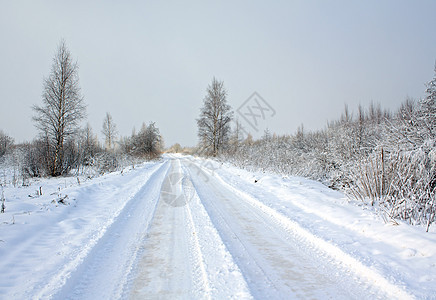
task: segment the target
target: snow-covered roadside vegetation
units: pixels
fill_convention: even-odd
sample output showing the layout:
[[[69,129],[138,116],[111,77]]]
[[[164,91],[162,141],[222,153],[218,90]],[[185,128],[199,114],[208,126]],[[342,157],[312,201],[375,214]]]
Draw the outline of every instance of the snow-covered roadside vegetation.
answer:
[[[270,171],[288,175],[297,175],[320,181],[332,188],[344,191],[350,196],[376,208],[384,217],[386,221],[396,222],[402,220],[414,225],[422,225],[428,231],[430,226],[435,220],[436,205],[435,200],[436,178],[436,73],[434,78],[427,84],[426,97],[417,101],[409,99],[404,102],[397,111],[393,113],[373,104],[367,109],[359,106],[357,113],[350,112],[347,106],[339,120],[328,123],[325,129],[307,132],[301,126],[295,134],[279,136],[266,131],[262,139],[254,141],[251,136],[243,138],[243,132],[238,125],[231,134],[227,127],[223,132],[224,137],[218,136],[217,140],[222,144],[217,156],[224,161],[229,161],[239,167],[254,170]],[[203,142],[200,149],[206,149],[209,145]],[[199,129],[199,138],[205,135]],[[224,96],[221,101],[226,101]]]

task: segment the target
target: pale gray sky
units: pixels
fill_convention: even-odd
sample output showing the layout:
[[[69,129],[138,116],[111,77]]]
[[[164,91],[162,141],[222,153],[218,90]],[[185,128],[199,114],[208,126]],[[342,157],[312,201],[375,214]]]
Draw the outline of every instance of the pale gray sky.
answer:
[[[122,135],[130,135],[133,127],[139,128],[143,122],[155,121],[168,146],[176,142],[186,145],[194,145],[197,141],[196,120],[208,85],[214,76],[225,83],[230,105],[236,110],[255,90],[277,111],[274,117],[262,121],[273,133],[293,133],[302,122],[307,129],[323,128],[327,120],[338,119],[346,102],[352,110],[360,103],[366,106],[372,101],[381,103],[383,107],[394,109],[407,97],[419,98],[424,95],[425,83],[433,77],[436,57],[436,1],[241,1],[0,1],[0,128],[20,142],[32,140],[37,134],[32,122],[32,105],[41,103],[43,77],[49,75],[53,55],[62,37],[81,67],[79,71],[81,88],[87,104],[88,119],[95,133],[99,135],[106,112],[110,112]]]

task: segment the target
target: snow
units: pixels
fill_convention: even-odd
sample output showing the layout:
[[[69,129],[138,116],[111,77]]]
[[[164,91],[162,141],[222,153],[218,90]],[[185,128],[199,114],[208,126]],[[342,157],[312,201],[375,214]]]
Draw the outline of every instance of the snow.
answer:
[[[209,165],[215,176],[242,194],[251,202],[295,230],[301,235],[338,261],[356,272],[372,280],[383,289],[396,298],[406,298],[413,295],[419,298],[435,297],[436,293],[436,235],[434,230],[430,233],[426,233],[423,227],[416,227],[401,223],[397,226],[386,224],[369,207],[360,207],[349,201],[342,193],[334,191],[317,182],[297,177],[289,178],[271,174],[249,172],[227,165],[223,166],[218,163],[210,161],[202,165]]]
[[[385,224],[373,209],[348,200],[343,194],[329,189],[320,183],[297,177],[284,177],[277,174],[245,171],[226,163],[180,155],[166,155],[163,159],[91,179],[70,177],[34,180],[24,187],[5,186],[6,212],[0,216],[0,299],[142,299],[146,298],[221,299],[306,298],[365,299],[382,298],[391,299],[436,298],[436,232],[404,224]],[[41,188],[43,196],[36,192]],[[65,198],[66,204],[58,203]]]
[[[6,213],[1,215],[1,229],[0,268],[1,272],[0,279],[1,284],[0,291],[1,298],[46,298],[63,285],[72,272],[81,264],[123,210],[125,206],[148,180],[158,166],[151,164],[147,164],[122,176],[118,174],[112,174],[83,183],[79,186],[75,178],[44,180],[37,182],[26,188],[5,188],[6,208]],[[59,195],[68,195],[69,205],[54,203]],[[32,198],[27,196],[42,185],[43,196]]]

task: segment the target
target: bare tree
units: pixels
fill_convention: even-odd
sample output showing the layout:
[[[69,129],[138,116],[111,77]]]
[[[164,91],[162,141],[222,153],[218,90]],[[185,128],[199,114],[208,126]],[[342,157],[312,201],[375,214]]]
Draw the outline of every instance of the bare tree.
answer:
[[[244,138],[244,130],[239,120],[236,119],[234,122],[234,127],[231,133],[229,140],[229,144],[230,148],[228,151],[231,153],[236,153],[243,142]]]
[[[14,143],[14,139],[5,134],[1,129],[0,132],[0,157],[2,157]]]
[[[230,123],[232,119],[232,113],[231,108],[227,103],[226,97],[227,93],[224,87],[223,83],[214,78],[213,77],[212,84],[208,86],[207,94],[204,100],[199,119],[197,119],[198,131],[201,146],[205,148],[214,156],[227,145],[230,133]]]
[[[94,133],[89,123],[81,130],[77,143],[79,145],[77,146],[79,155],[79,165],[83,165],[81,167],[93,165],[94,159],[98,153],[102,150],[98,142],[97,137]]]
[[[106,149],[110,151],[114,145],[115,144],[114,140],[116,139],[117,133],[116,125],[113,120],[111,115],[107,111],[103,124],[102,133],[103,133],[105,137],[105,141]]]
[[[64,146],[67,140],[74,137],[79,127],[79,122],[85,117],[86,111],[79,84],[78,69],[78,63],[74,62],[64,40],[62,40],[53,59],[53,63],[49,77],[44,79],[43,102],[42,106],[32,106],[35,113],[33,119],[41,134],[47,142],[48,149],[47,154],[47,167],[49,175],[58,176],[68,172],[70,167],[64,156]]]
[[[100,147],[98,143],[97,136],[93,134],[93,130],[88,122],[82,132],[83,146],[86,155],[91,157],[95,155],[96,153],[100,151]]]

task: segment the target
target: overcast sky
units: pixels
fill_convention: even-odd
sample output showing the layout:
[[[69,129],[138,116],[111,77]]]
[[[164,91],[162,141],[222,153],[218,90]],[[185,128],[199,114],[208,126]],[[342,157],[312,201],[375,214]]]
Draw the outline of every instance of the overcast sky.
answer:
[[[302,122],[307,129],[323,128],[328,120],[338,119],[346,102],[351,109],[356,109],[359,103],[365,106],[372,102],[380,103],[385,108],[395,109],[408,97],[419,98],[424,95],[425,85],[433,76],[436,57],[436,1],[228,1],[0,1],[0,128],[19,142],[31,140],[38,134],[32,122],[32,105],[40,104],[44,78],[49,75],[53,57],[60,40],[64,38],[73,56],[79,63],[80,84],[87,106],[88,121],[99,137],[106,112],[111,113],[121,135],[130,135],[133,128],[139,129],[143,122],[155,121],[168,146],[178,141],[181,145],[195,145],[197,141],[196,121],[208,85],[214,76],[223,81],[228,93],[229,104],[236,110],[256,91],[276,113],[258,120],[261,125],[276,133],[293,133]]]

